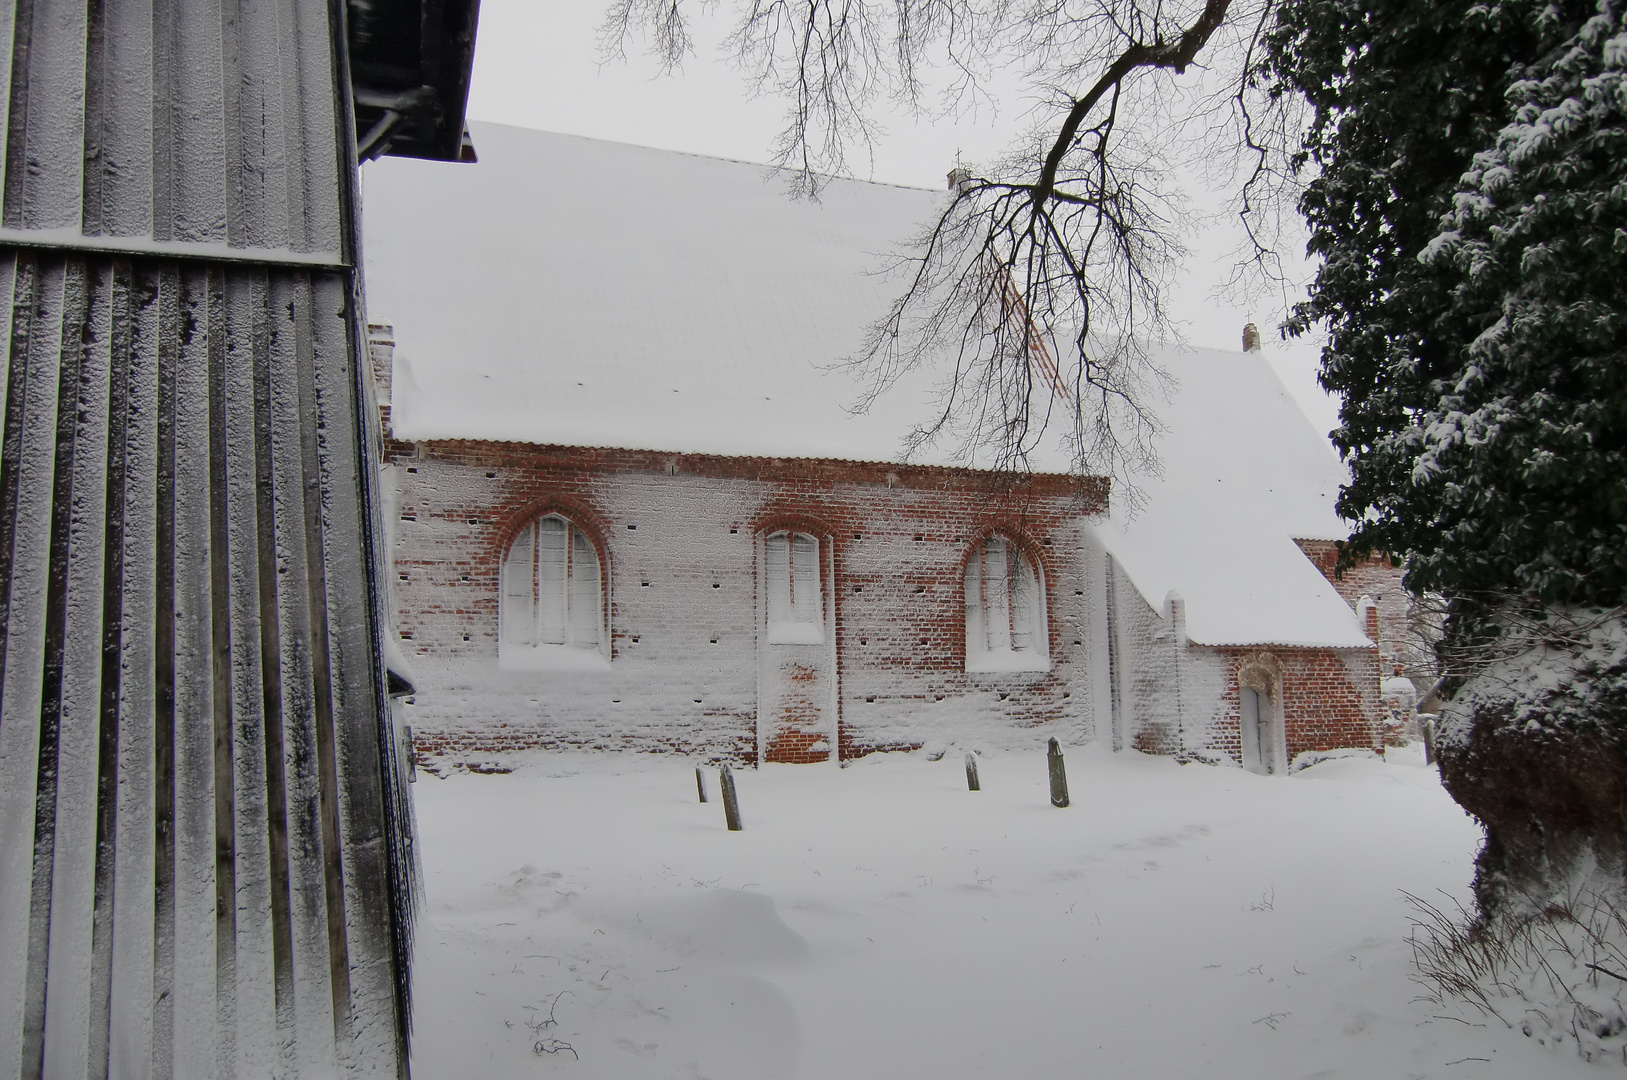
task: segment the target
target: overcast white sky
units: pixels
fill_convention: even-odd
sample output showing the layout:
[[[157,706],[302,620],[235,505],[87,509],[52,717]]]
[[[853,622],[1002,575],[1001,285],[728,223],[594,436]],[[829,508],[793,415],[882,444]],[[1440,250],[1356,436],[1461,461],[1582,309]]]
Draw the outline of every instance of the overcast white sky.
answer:
[[[608,0],[483,0],[468,114],[474,119],[755,162],[768,161],[781,122],[782,102],[775,98],[752,98],[745,80],[717,51],[721,19],[702,20],[697,54],[677,76],[662,76],[653,60],[633,49],[625,62],[601,63],[597,31]],[[1216,294],[1234,240],[1221,228],[1188,241],[1193,253],[1173,305],[1192,344],[1238,350],[1243,323],[1253,320],[1260,326],[1279,373],[1320,430],[1332,428],[1337,410],[1314,382],[1316,347],[1305,343],[1279,344],[1273,331],[1285,305],[1281,296],[1246,302]],[[856,154],[849,161],[859,178],[937,189],[957,157],[973,163],[999,155],[1023,126],[1028,102],[1013,94],[975,115],[919,121],[895,111],[882,118],[887,131],[869,163]]]

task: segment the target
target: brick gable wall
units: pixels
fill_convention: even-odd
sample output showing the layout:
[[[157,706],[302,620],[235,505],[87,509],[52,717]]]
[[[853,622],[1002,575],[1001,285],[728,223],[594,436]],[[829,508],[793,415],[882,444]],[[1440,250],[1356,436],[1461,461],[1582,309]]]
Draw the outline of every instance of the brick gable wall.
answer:
[[[1387,556],[1371,556],[1337,576],[1338,546],[1334,541],[1296,539],[1296,544],[1354,610],[1363,596],[1370,598],[1377,605],[1380,654],[1384,672],[1388,674],[1393,663],[1399,662],[1410,667],[1416,658],[1408,656],[1410,597],[1402,585],[1403,569],[1391,564]]]

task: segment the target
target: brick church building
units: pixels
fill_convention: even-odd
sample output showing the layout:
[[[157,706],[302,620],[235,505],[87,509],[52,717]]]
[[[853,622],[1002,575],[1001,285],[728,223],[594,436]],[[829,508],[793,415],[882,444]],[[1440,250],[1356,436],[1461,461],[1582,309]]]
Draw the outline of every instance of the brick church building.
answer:
[[[1048,735],[1286,773],[1304,754],[1381,745],[1380,680],[1403,627],[1398,575],[1377,563],[1347,583],[1319,570],[1342,529],[1331,508],[1342,470],[1259,353],[1177,352],[1162,358],[1178,389],[1154,407],[1168,428],[1161,475],[1143,481],[1137,515],[1115,508],[1106,479],[1068,476],[1060,449],[1021,485],[925,451],[905,461],[899,437],[931,409],[933,384],[907,377],[863,413],[850,408],[863,390],[839,364],[892,296],[877,262],[941,206],[942,193],[836,180],[818,202],[792,202],[754,165],[480,124],[481,164],[440,174],[397,160],[369,165],[365,195],[370,309],[394,324],[375,328],[372,352],[382,418],[385,513],[394,561],[391,608],[416,687],[407,709],[421,758],[477,768],[511,750],[566,747],[674,751],[741,762],[824,762],[892,749],[1042,745]]]

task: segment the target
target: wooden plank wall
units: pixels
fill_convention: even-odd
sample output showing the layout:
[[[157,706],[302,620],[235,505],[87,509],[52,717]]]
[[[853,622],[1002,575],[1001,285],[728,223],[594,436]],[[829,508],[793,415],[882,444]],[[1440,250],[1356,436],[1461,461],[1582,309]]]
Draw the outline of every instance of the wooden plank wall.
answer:
[[[397,744],[382,694],[376,552],[375,428],[353,252],[354,151],[343,71],[343,11],[335,0],[13,0],[0,8],[5,153],[0,191],[0,1077],[173,1077],[405,1075],[411,888],[410,830]]]

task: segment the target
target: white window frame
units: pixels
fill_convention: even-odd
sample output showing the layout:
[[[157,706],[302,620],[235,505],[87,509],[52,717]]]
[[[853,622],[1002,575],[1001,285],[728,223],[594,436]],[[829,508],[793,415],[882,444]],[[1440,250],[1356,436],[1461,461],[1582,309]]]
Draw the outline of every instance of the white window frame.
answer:
[[[499,659],[501,668],[513,670],[591,670],[609,666],[604,560],[592,538],[561,513],[549,513],[532,520],[516,534],[503,554],[499,577]]]
[[[824,615],[824,572],[820,539],[812,534],[793,530],[779,530],[764,536],[764,565],[767,641],[774,644],[823,644],[825,640]]]
[[[1051,670],[1044,569],[1010,538],[997,532],[978,541],[968,560],[965,571],[966,667],[967,672],[1031,672]]]

